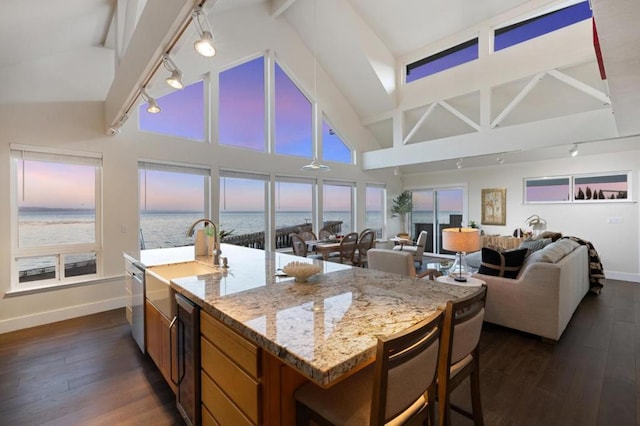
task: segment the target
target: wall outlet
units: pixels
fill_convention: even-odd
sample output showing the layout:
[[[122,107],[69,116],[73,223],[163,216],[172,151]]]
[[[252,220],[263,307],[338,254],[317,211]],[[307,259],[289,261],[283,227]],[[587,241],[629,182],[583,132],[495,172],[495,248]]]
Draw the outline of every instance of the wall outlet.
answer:
[[[608,217],[607,222],[609,224],[622,224],[624,221],[623,217]]]
[[[128,232],[128,228],[127,225],[123,224],[121,226],[121,233],[123,233],[123,234]]]

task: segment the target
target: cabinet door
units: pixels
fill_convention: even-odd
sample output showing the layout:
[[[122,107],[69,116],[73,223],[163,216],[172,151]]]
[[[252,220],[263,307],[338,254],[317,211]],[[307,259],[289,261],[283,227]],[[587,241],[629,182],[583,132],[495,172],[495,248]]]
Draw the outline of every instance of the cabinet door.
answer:
[[[176,347],[176,328],[172,326],[172,322],[163,315],[159,313],[160,325],[161,355],[161,361],[160,370],[175,394],[176,389],[177,373],[176,368],[177,364]]]
[[[146,349],[148,354],[159,368],[162,364],[162,350],[161,327],[160,319],[161,315],[157,309],[147,300],[145,303],[145,323]]]
[[[176,386],[174,382],[177,376],[176,367],[177,363],[176,356],[176,336],[175,327],[171,327],[171,321],[158,311],[153,304],[147,300],[145,312],[146,324],[146,338],[147,352],[154,362],[173,391],[176,392]]]

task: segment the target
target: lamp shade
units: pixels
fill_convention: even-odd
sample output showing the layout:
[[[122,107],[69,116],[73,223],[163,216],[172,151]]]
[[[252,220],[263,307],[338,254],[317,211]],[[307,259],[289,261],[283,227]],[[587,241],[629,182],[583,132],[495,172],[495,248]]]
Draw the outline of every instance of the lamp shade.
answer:
[[[479,250],[480,246],[479,230],[472,228],[448,228],[443,230],[442,237],[442,247],[446,250],[457,252],[471,252]]]

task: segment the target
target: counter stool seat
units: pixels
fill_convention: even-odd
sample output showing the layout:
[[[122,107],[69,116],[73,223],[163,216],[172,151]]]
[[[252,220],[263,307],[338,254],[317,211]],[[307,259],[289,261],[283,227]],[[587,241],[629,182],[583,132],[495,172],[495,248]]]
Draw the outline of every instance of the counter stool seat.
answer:
[[[408,329],[390,336],[379,338],[375,363],[327,389],[322,388],[310,382],[302,386],[295,392],[296,404],[296,421],[298,425],[309,425],[312,421],[320,425],[401,425],[410,420],[433,424],[435,417],[434,403],[436,394],[436,376],[442,319],[442,313],[439,312]]]

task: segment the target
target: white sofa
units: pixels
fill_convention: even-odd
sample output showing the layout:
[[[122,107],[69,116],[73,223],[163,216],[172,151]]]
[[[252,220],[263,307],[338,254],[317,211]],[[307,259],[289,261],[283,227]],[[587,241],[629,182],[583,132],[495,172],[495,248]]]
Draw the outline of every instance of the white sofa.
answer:
[[[485,321],[534,334],[553,341],[558,341],[577,307],[589,289],[588,262],[588,251],[586,246],[579,245],[554,263],[549,262],[544,253],[546,248],[532,254],[525,262],[516,279],[512,279],[481,274],[472,275],[487,283],[488,288],[486,304]]]

